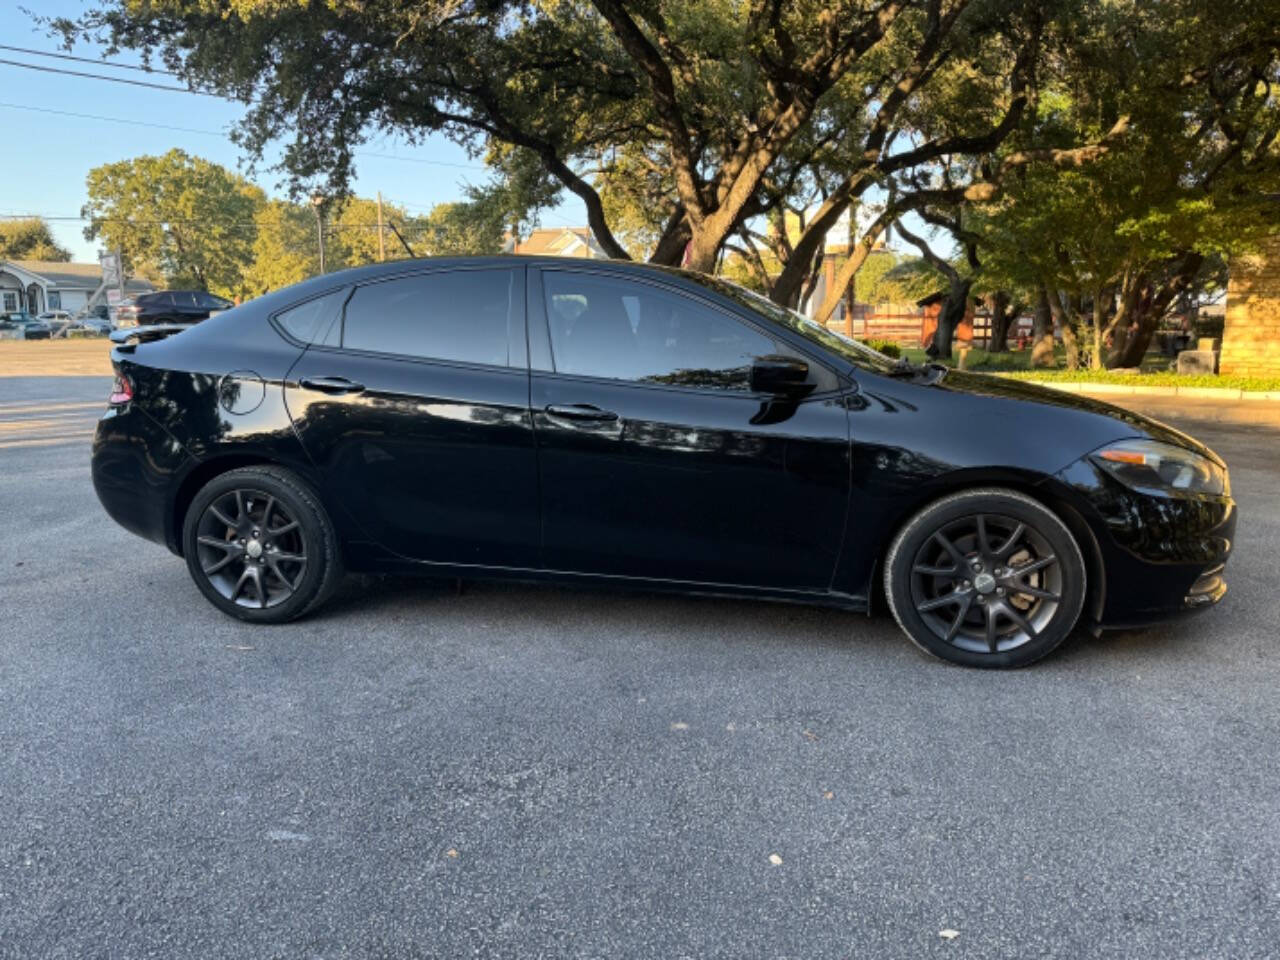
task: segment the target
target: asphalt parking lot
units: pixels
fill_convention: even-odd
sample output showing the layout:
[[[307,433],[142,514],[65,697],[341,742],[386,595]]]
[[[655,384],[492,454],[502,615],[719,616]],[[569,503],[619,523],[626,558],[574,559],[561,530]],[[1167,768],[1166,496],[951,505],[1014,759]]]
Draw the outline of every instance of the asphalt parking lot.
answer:
[[[200,597],[180,560],[116,527],[99,508],[88,478],[88,437],[110,382],[102,377],[0,377],[0,957],[665,957],[1264,957],[1280,953],[1280,657],[1275,584],[1280,581],[1280,430],[1204,423],[1206,411],[1165,412],[1227,457],[1242,517],[1227,599],[1216,611],[1164,628],[1075,640],[1039,666],[1012,674],[969,671],[924,658],[886,617],[737,601],[475,584],[460,594],[432,581],[352,578],[332,605],[305,622],[258,630],[223,617]]]

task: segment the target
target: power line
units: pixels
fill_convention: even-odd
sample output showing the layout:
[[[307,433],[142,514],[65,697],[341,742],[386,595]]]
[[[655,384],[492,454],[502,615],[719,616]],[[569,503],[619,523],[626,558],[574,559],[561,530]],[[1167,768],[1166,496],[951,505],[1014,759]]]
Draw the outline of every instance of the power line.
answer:
[[[5,102],[0,102],[0,107],[38,113],[161,129],[194,134],[226,138],[227,134],[222,131],[184,127],[118,117],[113,117]],[[486,169],[483,165],[458,163],[425,158],[404,156],[377,151],[355,151],[356,156],[373,157],[444,167],[481,170]]]
[[[211,136],[226,137],[225,132],[177,126],[124,118],[112,117],[4,102],[0,102],[0,107],[81,119],[97,120],[160,129]]]
[[[31,55],[92,64],[108,67],[133,70],[148,73],[156,73],[176,77],[180,76],[175,72],[163,69],[154,69],[143,65],[122,63],[99,58],[83,57],[61,52],[48,51],[5,44],[0,44],[0,50],[4,50]]]
[[[92,217],[80,215],[57,216],[34,213],[22,213],[20,214],[0,214],[0,221],[32,220],[37,219],[49,222],[79,222],[120,223],[136,226],[204,226],[215,224],[221,227],[253,229],[259,229],[261,225],[251,221],[224,220],[216,218],[188,219],[141,219],[129,217]],[[377,222],[354,222],[328,221],[325,228],[329,230],[360,229],[378,229]]]
[[[160,84],[123,77],[117,77],[36,64],[27,63],[8,59],[0,59],[0,65],[8,65],[42,72],[80,77],[167,91],[193,94],[223,99],[227,99],[216,93],[171,85]]]

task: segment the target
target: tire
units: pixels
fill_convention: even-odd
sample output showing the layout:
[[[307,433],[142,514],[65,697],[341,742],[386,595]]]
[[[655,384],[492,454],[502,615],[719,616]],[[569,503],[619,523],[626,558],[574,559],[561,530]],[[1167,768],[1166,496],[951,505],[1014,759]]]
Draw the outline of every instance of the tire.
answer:
[[[924,651],[952,663],[983,668],[1023,667],[1049,654],[1071,635],[1083,608],[1087,587],[1085,562],[1075,538],[1057,515],[1029,496],[1004,488],[977,488],[944,497],[921,509],[899,531],[887,552],[884,589],[895,619],[910,639]]]
[[[299,618],[326,602],[342,578],[343,568],[336,532],[315,491],[290,470],[263,466],[231,470],[212,479],[195,495],[183,521],[183,547],[188,569],[198,588],[215,607],[232,616],[252,623],[283,623]]]

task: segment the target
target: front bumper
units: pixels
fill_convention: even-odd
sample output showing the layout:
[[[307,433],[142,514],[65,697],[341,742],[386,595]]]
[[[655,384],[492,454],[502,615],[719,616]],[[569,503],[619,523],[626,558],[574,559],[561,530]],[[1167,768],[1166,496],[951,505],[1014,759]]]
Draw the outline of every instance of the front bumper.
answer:
[[[1106,629],[1143,626],[1216,605],[1227,593],[1225,569],[1233,547],[1238,514],[1232,497],[1162,497],[1136,493],[1084,458],[1066,469],[1058,476],[1084,504],[1082,510],[1096,542],[1103,579],[1098,625]]]

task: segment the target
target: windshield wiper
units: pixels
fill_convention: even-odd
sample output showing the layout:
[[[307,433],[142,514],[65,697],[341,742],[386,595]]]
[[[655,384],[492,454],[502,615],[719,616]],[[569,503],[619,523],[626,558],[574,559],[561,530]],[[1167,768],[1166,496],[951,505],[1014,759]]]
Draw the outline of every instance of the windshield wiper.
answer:
[[[931,361],[918,365],[913,363],[905,357],[900,357],[887,375],[896,378],[910,378],[934,375],[935,380],[941,379],[949,372],[949,368],[943,364]]]

